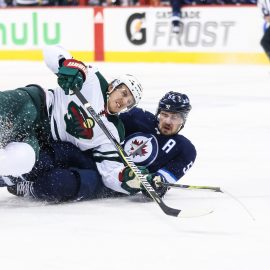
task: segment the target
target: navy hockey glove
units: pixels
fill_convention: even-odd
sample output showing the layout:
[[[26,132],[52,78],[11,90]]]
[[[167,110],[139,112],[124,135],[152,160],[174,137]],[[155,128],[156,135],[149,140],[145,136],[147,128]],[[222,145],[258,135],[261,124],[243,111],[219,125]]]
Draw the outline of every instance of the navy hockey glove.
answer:
[[[124,190],[128,191],[130,195],[133,195],[141,191],[142,190],[140,181],[137,178],[134,173],[129,167],[125,167],[119,175],[119,179],[122,183],[121,186]],[[146,168],[142,166],[138,166],[138,168],[141,172],[143,174],[148,174],[149,172]]]
[[[147,181],[148,181],[159,196],[161,198],[163,197],[168,190],[168,187],[167,187],[162,184],[167,182],[166,181],[164,177],[162,175],[158,174],[148,174],[147,177]],[[150,196],[146,190],[144,189],[142,189],[142,192],[145,196],[150,198]]]
[[[64,90],[66,95],[73,94],[72,92],[80,91],[86,78],[87,72],[87,68],[85,64],[80,61],[78,61],[74,59],[68,59],[64,61],[63,62],[61,66],[60,66],[57,74],[58,78],[58,85]],[[71,94],[70,90],[72,90]]]

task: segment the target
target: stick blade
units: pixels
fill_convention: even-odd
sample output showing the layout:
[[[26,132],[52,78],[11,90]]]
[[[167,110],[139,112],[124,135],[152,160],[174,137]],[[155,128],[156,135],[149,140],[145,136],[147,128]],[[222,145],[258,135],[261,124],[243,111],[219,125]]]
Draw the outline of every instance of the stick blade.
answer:
[[[193,208],[189,209],[185,209],[181,210],[181,211],[178,216],[178,217],[183,218],[192,218],[204,216],[208,215],[214,212],[214,210],[212,209],[200,209]]]
[[[204,216],[212,213],[215,211],[212,209],[207,209],[195,208],[181,209],[183,210],[173,208],[168,206],[161,200],[159,200],[158,203],[163,212],[167,215],[176,217],[185,218],[190,218]]]
[[[182,211],[182,210],[177,209],[169,207],[165,205],[166,206],[162,208],[163,212],[168,215],[171,216],[178,217],[179,215]]]

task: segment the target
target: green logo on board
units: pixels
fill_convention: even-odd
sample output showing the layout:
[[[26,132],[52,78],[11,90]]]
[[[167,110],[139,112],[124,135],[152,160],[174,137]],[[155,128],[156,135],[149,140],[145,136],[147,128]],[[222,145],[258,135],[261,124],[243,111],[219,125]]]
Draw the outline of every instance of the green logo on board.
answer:
[[[31,21],[22,23],[13,23],[15,22],[9,24],[1,22],[0,18],[0,46],[7,45],[13,45],[22,46],[27,44],[30,45],[39,45],[43,44],[48,45],[54,45],[60,43],[61,35],[61,30],[59,21],[49,26],[48,22],[42,22],[39,17],[37,12],[33,12],[31,15]]]

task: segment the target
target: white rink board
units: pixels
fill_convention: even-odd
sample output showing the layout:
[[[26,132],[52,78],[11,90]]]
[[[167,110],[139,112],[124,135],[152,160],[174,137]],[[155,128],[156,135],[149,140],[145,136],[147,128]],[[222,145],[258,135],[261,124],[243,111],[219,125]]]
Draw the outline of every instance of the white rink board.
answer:
[[[74,9],[58,8],[36,8],[23,9],[16,8],[12,9],[0,9],[0,44],[1,50],[36,50],[48,45],[62,44],[62,45],[70,50],[85,51],[93,51],[94,46],[93,45],[93,9],[81,8]]]
[[[183,17],[181,21],[183,24],[183,29],[179,36],[171,33],[171,10],[169,7],[159,8],[136,8],[104,9],[105,31],[105,51],[139,51],[196,52],[261,52],[262,50],[259,44],[260,39],[263,33],[263,21],[261,15],[256,7],[195,7],[183,7]]]

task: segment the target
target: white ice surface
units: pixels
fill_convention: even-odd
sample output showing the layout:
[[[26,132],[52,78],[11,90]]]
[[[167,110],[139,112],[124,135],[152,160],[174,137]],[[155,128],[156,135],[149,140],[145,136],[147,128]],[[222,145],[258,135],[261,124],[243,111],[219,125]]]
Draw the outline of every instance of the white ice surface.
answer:
[[[14,197],[7,192],[4,188],[0,189],[0,270],[16,269],[25,270],[143,270],[155,269],[176,270],[269,270],[270,266],[270,157],[270,66],[243,66],[158,64],[124,64],[96,63],[102,73],[109,79],[121,73],[135,74],[142,82],[145,92],[141,106],[154,112],[159,99],[166,91],[175,90],[187,93],[192,103],[193,108],[183,133],[196,145],[198,156],[194,166],[180,182],[185,184],[219,186],[236,196],[248,209],[255,218],[254,222],[241,206],[227,195],[203,191],[171,190],[164,199],[166,204],[180,209],[193,208],[211,208],[216,209],[213,214],[198,218],[178,219],[164,215],[155,203],[143,203],[139,196],[132,198],[109,199],[58,205],[50,205]],[[42,62],[0,62],[0,80],[1,90],[12,89],[32,83],[37,83],[48,88],[56,86],[56,80]]]

